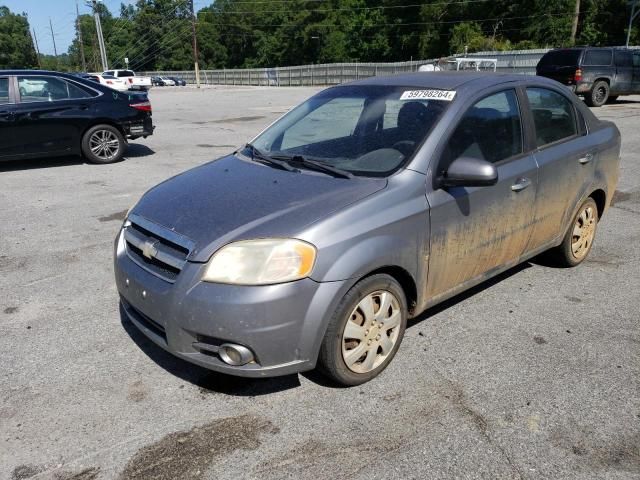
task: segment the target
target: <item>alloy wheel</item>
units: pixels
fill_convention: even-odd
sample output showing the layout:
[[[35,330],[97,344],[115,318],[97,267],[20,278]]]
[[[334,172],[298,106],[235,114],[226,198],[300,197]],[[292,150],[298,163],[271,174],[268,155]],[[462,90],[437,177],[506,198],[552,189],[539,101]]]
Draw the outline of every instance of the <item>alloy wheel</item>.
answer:
[[[589,252],[595,235],[596,223],[595,210],[593,205],[587,205],[577,217],[573,228],[571,244],[571,252],[576,259],[582,259]]]
[[[356,373],[367,373],[375,369],[382,364],[392,351],[399,337],[402,315],[399,301],[390,291],[380,290],[369,294],[362,299],[354,309],[347,320],[342,336],[342,356],[347,368]]]
[[[94,155],[103,161],[109,161],[116,157],[120,148],[120,143],[115,133],[108,130],[96,130],[91,136],[89,140],[89,147]]]

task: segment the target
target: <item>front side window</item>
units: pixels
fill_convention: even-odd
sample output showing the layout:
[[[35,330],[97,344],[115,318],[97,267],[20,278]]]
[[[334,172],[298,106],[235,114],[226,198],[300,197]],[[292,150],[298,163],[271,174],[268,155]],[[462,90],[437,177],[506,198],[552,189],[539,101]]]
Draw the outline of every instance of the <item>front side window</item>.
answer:
[[[583,64],[585,66],[607,66],[611,65],[612,57],[612,51],[607,49],[603,50],[587,50],[584,57]]]
[[[633,66],[636,67],[640,67],[640,52],[634,52],[633,57]]]
[[[444,153],[444,169],[456,158],[463,157],[470,157],[482,159],[494,163],[510,158],[523,152],[522,129],[519,108],[516,94],[514,90],[506,90],[486,97],[475,104],[466,112],[448,141]]]
[[[252,143],[261,153],[287,160],[302,157],[362,176],[386,176],[407,162],[421,144],[455,96],[455,92],[445,92],[416,87],[406,87],[364,85],[334,87],[318,94],[297,107],[256,138]],[[247,148],[246,153],[251,158],[251,152]],[[440,94],[440,99],[432,98]]]
[[[577,133],[576,123],[573,105],[566,97],[554,91],[543,88],[527,88],[527,95],[530,106],[536,131],[536,142],[538,148],[576,135]]]
[[[54,77],[24,76],[18,76],[18,85],[21,102],[25,103],[53,101],[85,98],[93,96],[89,92],[79,87],[72,83],[60,78]]]
[[[0,78],[0,104],[6,104],[10,103],[9,96],[9,79],[7,78]]]

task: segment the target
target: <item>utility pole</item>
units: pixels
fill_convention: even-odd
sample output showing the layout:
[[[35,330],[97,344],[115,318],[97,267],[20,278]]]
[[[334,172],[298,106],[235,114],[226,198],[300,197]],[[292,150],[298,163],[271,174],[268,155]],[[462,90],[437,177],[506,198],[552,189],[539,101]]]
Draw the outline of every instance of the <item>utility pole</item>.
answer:
[[[626,46],[629,46],[631,30],[633,21],[640,13],[640,0],[632,0],[627,3],[631,4],[632,9],[629,21],[626,39]]]
[[[575,7],[574,14],[571,31],[570,43],[571,45],[575,45],[577,33],[578,24],[579,20],[580,8],[580,0],[575,0]]]
[[[196,22],[197,18],[195,13],[193,0],[190,0],[191,11],[192,17],[192,29],[193,45],[194,65],[196,82],[197,88],[200,88],[200,82],[198,60],[197,38],[196,31]]]
[[[78,1],[76,0],[76,10],[77,14],[76,23],[79,39],[82,65],[82,71],[86,73],[86,62],[85,58],[83,40],[82,35],[82,31],[78,6]]]
[[[39,69],[41,69],[41,63],[39,50],[36,33],[34,28],[32,28],[33,37],[35,46],[35,50],[37,55],[37,60]]]
[[[50,27],[53,43],[55,58],[56,70],[58,66],[57,50],[55,41],[55,37],[52,26],[51,18],[49,18]]]
[[[97,5],[98,0],[91,0],[91,4],[87,4],[92,7],[94,14],[96,29],[100,51],[101,60],[103,71],[106,71],[108,68],[108,64],[106,52],[103,35],[102,31],[100,18],[98,10]]]

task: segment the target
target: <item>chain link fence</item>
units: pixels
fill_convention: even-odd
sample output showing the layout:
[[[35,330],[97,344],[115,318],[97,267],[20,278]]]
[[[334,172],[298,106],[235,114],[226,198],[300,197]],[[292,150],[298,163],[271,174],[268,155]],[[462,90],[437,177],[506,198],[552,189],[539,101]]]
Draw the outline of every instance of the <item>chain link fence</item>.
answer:
[[[497,72],[535,75],[535,67],[541,57],[549,49],[538,49],[536,50],[494,51],[478,52],[439,59],[416,60],[401,62],[373,63],[340,63],[268,68],[216,70],[200,70],[200,83],[208,85],[300,86],[324,86],[333,85],[368,77],[418,71],[419,66],[438,63],[441,69],[455,69],[455,58],[489,58],[497,60]],[[183,79],[189,84],[195,84],[195,71],[161,71],[139,72],[140,75],[179,77]],[[467,68],[475,68],[475,65],[467,63]]]

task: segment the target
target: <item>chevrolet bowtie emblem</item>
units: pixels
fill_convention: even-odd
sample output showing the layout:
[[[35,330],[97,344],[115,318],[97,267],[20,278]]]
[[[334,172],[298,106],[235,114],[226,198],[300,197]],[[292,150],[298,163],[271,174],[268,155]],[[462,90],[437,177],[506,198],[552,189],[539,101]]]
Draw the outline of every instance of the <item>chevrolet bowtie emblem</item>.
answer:
[[[145,241],[142,247],[142,252],[143,256],[149,259],[153,258],[157,255],[158,251],[156,247],[157,241]]]

